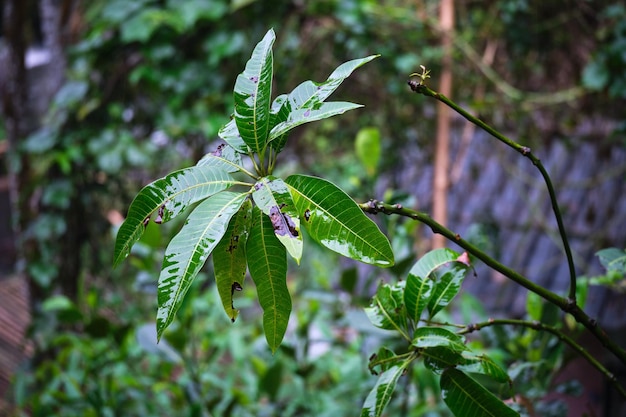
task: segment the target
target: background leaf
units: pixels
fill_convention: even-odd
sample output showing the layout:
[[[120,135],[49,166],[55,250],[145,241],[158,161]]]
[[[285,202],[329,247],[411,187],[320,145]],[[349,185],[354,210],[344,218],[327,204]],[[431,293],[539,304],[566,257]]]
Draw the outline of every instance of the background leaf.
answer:
[[[626,271],[626,251],[615,248],[608,248],[599,251],[596,253],[602,265],[609,271],[619,271],[623,272]]]
[[[263,153],[266,146],[269,129],[271,95],[273,71],[273,65],[272,46],[275,39],[274,31],[270,29],[255,48],[250,59],[247,63],[244,72],[238,75],[234,88],[235,118],[237,128],[242,139],[253,152]]]
[[[182,302],[184,296],[212,251],[222,238],[228,226],[230,219],[240,208],[247,194],[224,191],[213,196],[200,203],[189,216],[181,230],[170,242],[165,253],[161,272],[158,283],[157,335],[160,340],[163,332],[172,321]]]
[[[247,259],[249,272],[257,288],[258,299],[263,310],[263,326],[267,342],[273,352],[279,347],[286,331],[292,306],[291,299],[287,286],[286,279],[287,270],[286,249],[278,240],[274,232],[272,224],[268,217],[256,207],[253,211],[253,225],[248,239],[247,250]]]
[[[145,229],[145,220],[161,207],[163,208],[155,221],[166,222],[177,216],[191,205],[229,187],[234,184],[233,178],[223,170],[207,165],[202,166],[196,166],[176,171],[147,185],[140,191],[131,204],[127,217],[117,233],[114,256],[114,266],[118,265],[129,253],[132,246],[141,236]]]
[[[284,180],[289,186],[295,204],[301,219],[310,236],[324,246],[340,254],[362,262],[384,267],[391,267],[394,262],[393,252],[388,240],[381,232],[373,221],[367,217],[353,200],[344,192],[333,184],[320,178],[298,175],[293,175]]]
[[[454,367],[444,370],[440,380],[440,384],[443,400],[456,417],[512,417],[519,416],[519,414],[507,406],[500,400],[473,379]]]
[[[375,127],[367,127],[361,129],[357,134],[355,141],[355,148],[356,154],[367,173],[371,178],[376,172],[381,155],[381,139],[380,130]]]
[[[212,255],[217,288],[225,311],[231,320],[234,322],[239,312],[233,306],[233,297],[234,291],[240,291],[243,289],[247,265],[246,258],[246,245],[252,218],[252,204],[250,200],[246,199],[237,213],[231,220],[224,236],[217,245],[214,250]]]

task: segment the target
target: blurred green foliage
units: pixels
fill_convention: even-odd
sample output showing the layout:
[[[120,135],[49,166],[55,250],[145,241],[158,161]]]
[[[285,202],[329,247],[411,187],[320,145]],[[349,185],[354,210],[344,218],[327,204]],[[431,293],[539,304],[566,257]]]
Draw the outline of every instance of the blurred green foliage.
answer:
[[[372,197],[376,178],[364,174],[359,161],[381,176],[393,170],[403,149],[431,143],[433,129],[432,104],[413,96],[411,100],[398,98],[406,89],[406,77],[424,63],[436,74],[441,51],[435,26],[438,1],[317,0],[313,1],[223,0],[98,0],[85,3],[83,37],[69,52],[68,80],[58,93],[42,128],[23,142],[20,152],[32,162],[27,194],[37,199],[38,210],[21,239],[38,250],[24,267],[49,297],[35,314],[30,334],[39,358],[16,377],[13,395],[19,416],[208,415],[346,415],[359,408],[375,380],[367,374],[365,357],[383,336],[371,327],[356,307],[364,305],[379,276],[311,246],[315,254],[306,258],[291,281],[298,318],[283,347],[271,357],[263,343],[259,320],[242,320],[233,326],[223,313],[210,279],[198,283],[165,339],[169,343],[156,346],[144,330],[153,326],[155,280],[164,245],[181,224],[174,222],[161,228],[151,225],[129,264],[114,272],[109,267],[113,245],[110,213],[124,210],[137,190],[150,179],[197,160],[214,145],[218,128],[228,121],[234,81],[249,54],[249,48],[270,27],[276,28],[276,83],[290,90],[302,79],[324,79],[339,61],[380,52],[376,65],[356,74],[348,97],[366,105],[367,112],[344,115],[340,122],[331,119],[299,131],[284,155],[284,169],[325,175],[358,200]],[[624,7],[615,2],[602,2],[596,8],[603,24],[594,24],[587,8],[551,7],[548,1],[494,0],[485,2],[458,2],[458,38],[481,52],[489,40],[498,40],[498,58],[493,65],[507,83],[529,90],[547,90],[558,77],[558,88],[575,85],[624,99]],[[511,101],[496,88],[489,87],[484,97],[473,97],[484,76],[461,49],[456,48],[454,97],[495,118],[503,116],[519,129],[532,129],[532,124],[519,123]],[[439,397],[438,381],[415,367],[387,409],[390,415],[449,415]],[[397,263],[392,274],[403,277],[414,259],[415,223],[391,217],[380,219],[394,247]],[[559,51],[573,51],[579,40],[559,24],[584,21],[594,57],[588,62],[575,62],[584,72],[554,63]],[[507,331],[483,342],[472,341],[482,347],[500,346],[504,363],[537,351],[530,337]],[[558,348],[542,340],[549,352],[545,363],[520,370],[515,382],[532,389],[562,362]],[[361,151],[358,161],[354,153],[358,131],[374,125],[380,146],[380,161]],[[412,207],[414,199],[394,189],[394,176],[389,176],[385,198]],[[75,226],[79,219],[78,250],[68,254],[60,243]],[[78,281],[76,299],[58,296],[60,280]],[[67,277],[61,273],[70,256],[80,259],[78,275]],[[246,292],[236,300],[243,314],[257,314]],[[481,310],[466,297],[458,305],[474,313]],[[314,357],[312,346],[328,349]],[[547,383],[535,388],[538,393],[548,389]]]

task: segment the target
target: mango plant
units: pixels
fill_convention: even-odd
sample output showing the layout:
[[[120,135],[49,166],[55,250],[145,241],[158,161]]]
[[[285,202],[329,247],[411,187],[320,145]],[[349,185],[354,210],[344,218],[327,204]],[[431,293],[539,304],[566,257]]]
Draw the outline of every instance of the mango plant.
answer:
[[[461,289],[461,285],[471,267],[467,253],[460,254],[450,249],[438,249],[427,253],[414,264],[405,280],[392,285],[387,284],[381,285],[366,312],[372,323],[377,327],[394,332],[408,343],[405,352],[397,354],[384,345],[370,357],[369,367],[372,374],[380,374],[378,381],[367,397],[363,406],[361,417],[379,417],[391,399],[399,378],[415,362],[421,360],[425,367],[440,377],[440,386],[444,402],[456,416],[515,416],[519,415],[468,374],[474,373],[486,375],[498,383],[511,385],[511,381],[506,371],[485,354],[473,352],[465,343],[465,338],[451,325],[446,326],[434,321],[435,315],[448,306]]]
[[[193,166],[173,172],[145,186],[134,199],[118,232],[115,247],[114,266],[126,258],[150,221],[162,224],[193,208],[182,228],[167,246],[158,283],[157,338],[161,338],[165,330],[171,323],[194,279],[212,254],[216,283],[226,315],[234,322],[238,314],[233,301],[235,292],[243,289],[247,270],[254,283],[263,312],[263,324],[266,341],[273,352],[278,348],[285,334],[292,306],[287,284],[287,255],[299,263],[303,254],[303,227],[311,238],[327,248],[347,257],[373,265],[390,268],[395,262],[389,241],[377,226],[345,192],[327,180],[303,175],[292,175],[284,179],[273,175],[278,155],[284,148],[291,130],[300,125],[338,115],[362,106],[353,103],[325,101],[353,71],[378,57],[374,55],[344,63],[334,70],[325,82],[304,81],[289,93],[272,98],[274,30],[269,30],[255,48],[242,73],[238,75],[234,88],[234,115],[218,134],[224,142]]]
[[[388,240],[366,213],[396,214],[421,222],[467,251],[461,254],[448,249],[432,250],[416,262],[405,281],[381,286],[366,311],[373,325],[393,332],[406,341],[406,348],[398,354],[384,345],[370,358],[369,369],[380,378],[365,400],[361,417],[380,417],[389,403],[399,378],[419,361],[438,377],[443,400],[455,416],[513,416],[520,415],[470,375],[481,374],[506,387],[513,385],[507,372],[485,354],[472,351],[466,343],[465,335],[490,326],[516,326],[555,337],[583,357],[609,380],[625,399],[626,391],[612,373],[555,324],[542,319],[543,303],[565,312],[565,317],[585,328],[622,362],[626,364],[626,351],[610,338],[582,309],[583,292],[577,284],[573,259],[550,177],[538,158],[529,149],[506,137],[453,102],[425,85],[430,72],[423,67],[418,81],[408,81],[412,91],[440,101],[531,161],[545,180],[570,270],[570,289],[567,297],[554,293],[502,264],[426,214],[394,204],[373,201],[357,204],[342,190],[325,179],[296,174],[283,179],[274,175],[277,158],[286,145],[289,132],[297,126],[341,114],[361,106],[350,102],[327,102],[328,98],[353,71],[377,57],[373,55],[343,63],[323,82],[304,81],[289,93],[272,98],[274,32],[270,30],[256,46],[249,61],[234,83],[234,116],[218,133],[223,142],[194,166],[173,172],[145,186],[131,203],[126,219],[118,231],[114,260],[115,266],[127,257],[150,221],[162,224],[190,210],[185,223],[166,249],[158,283],[157,337],[161,337],[176,315],[194,279],[212,254],[216,284],[225,313],[234,322],[239,314],[234,304],[234,293],[242,290],[248,273],[256,286],[259,303],[263,311],[263,329],[270,348],[274,353],[283,341],[292,307],[287,282],[288,255],[299,265],[304,251],[303,232],[323,246],[344,256],[379,267],[391,267],[394,263],[394,255]],[[454,325],[434,318],[455,299],[470,268],[471,255],[531,292],[528,311],[533,320],[494,319],[469,325]],[[607,265],[623,269],[623,251],[603,252]]]

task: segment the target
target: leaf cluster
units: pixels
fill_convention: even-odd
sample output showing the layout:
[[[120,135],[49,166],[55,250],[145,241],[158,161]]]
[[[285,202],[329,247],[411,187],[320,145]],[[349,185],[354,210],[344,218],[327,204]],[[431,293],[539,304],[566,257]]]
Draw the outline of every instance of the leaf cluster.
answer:
[[[366,311],[372,323],[378,327],[395,332],[408,342],[406,353],[396,354],[384,346],[371,357],[369,366],[372,373],[380,375],[377,383],[366,399],[360,416],[381,416],[391,398],[399,379],[415,361],[421,360],[427,369],[440,376],[440,388],[444,402],[456,416],[474,415],[479,416],[514,416],[518,414],[506,405],[486,388],[468,374],[473,373],[485,375],[497,383],[511,384],[510,378],[498,363],[485,354],[474,353],[466,343],[465,337],[451,330],[453,326],[433,321],[435,316],[448,306],[460,291],[461,285],[471,267],[466,253],[459,254],[449,249],[438,249],[427,253],[414,264],[405,280],[392,285],[385,284],[380,287]]]
[[[265,336],[271,349],[275,352],[284,337],[292,306],[287,284],[287,254],[298,264],[303,254],[303,229],[321,245],[342,255],[370,264],[386,267],[394,265],[393,253],[388,240],[347,194],[330,182],[323,179],[301,175],[291,175],[283,180],[273,175],[277,157],[286,144],[288,133],[297,126],[337,115],[361,106],[345,102],[329,102],[325,101],[355,69],[374,59],[375,55],[341,64],[322,84],[306,80],[289,93],[271,99],[274,68],[272,48],[275,38],[274,30],[269,30],[255,48],[243,71],[237,78],[234,88],[234,113],[232,119],[218,133],[225,142],[214,151],[204,156],[195,166],[176,171],[145,186],[131,203],[128,214],[117,235],[114,264],[119,264],[130,252],[150,221],[162,224],[193,208],[181,230],[170,242],[165,252],[158,287],[157,333],[159,338],[171,323],[193,281],[211,254],[213,259],[216,283],[227,315],[234,321],[238,315],[233,303],[234,292],[242,290],[247,270],[255,284],[263,314]],[[247,158],[251,164],[245,165],[242,158]]]

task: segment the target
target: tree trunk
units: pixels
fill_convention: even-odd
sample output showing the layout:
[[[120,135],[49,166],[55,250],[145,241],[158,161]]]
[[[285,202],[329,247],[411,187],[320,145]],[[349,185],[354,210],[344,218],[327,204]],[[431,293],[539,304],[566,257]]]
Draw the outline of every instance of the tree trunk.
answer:
[[[437,102],[437,125],[433,187],[433,219],[446,226],[447,220],[447,194],[449,182],[448,176],[449,166],[450,109],[442,103]],[[450,97],[452,89],[452,40],[454,24],[454,0],[442,0],[440,8],[440,28],[442,32],[442,45],[444,50],[439,88],[439,93]],[[445,246],[446,240],[443,236],[437,234],[433,235],[433,248],[441,248]]]

